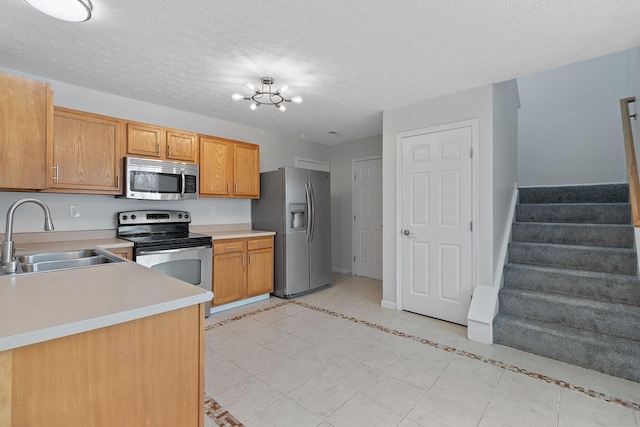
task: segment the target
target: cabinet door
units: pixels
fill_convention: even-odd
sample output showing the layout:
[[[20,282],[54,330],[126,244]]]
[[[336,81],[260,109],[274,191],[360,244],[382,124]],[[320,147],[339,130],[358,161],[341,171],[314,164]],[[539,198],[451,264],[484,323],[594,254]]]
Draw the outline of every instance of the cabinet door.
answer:
[[[53,140],[50,146],[51,172],[49,187],[50,191],[73,192],[85,192],[105,194],[116,194],[120,192],[119,187],[122,129],[122,120],[79,111],[56,107],[54,111],[54,131]]]
[[[130,246],[126,248],[114,248],[108,249],[108,251],[122,258],[130,260],[133,260],[133,250]]]
[[[0,149],[0,187],[7,189],[30,190],[40,190],[45,188],[46,184],[46,147],[50,134],[53,107],[51,91],[48,83],[33,80],[23,77],[5,73],[0,73]]]
[[[259,198],[260,194],[259,161],[259,146],[254,144],[236,143],[234,146],[234,188],[233,192],[234,196],[249,198]]]
[[[248,252],[248,261],[247,270],[248,274],[247,283],[247,297],[255,296],[273,292],[274,265],[273,248],[253,250]]]
[[[127,133],[126,138],[127,154],[147,157],[158,158],[162,157],[161,148],[163,145],[163,128],[141,123],[129,122],[127,124]]]
[[[233,165],[231,161],[233,154],[232,143],[227,140],[210,137],[201,136],[199,141],[200,147],[200,195],[206,195],[226,197],[230,196],[230,190],[232,174],[231,171]]]
[[[214,294],[213,305],[216,306],[235,301],[243,298],[245,294],[245,252],[234,252],[234,253],[215,255],[213,258],[213,292]]]
[[[172,160],[188,162],[196,162],[198,153],[197,146],[196,134],[192,133],[169,130],[166,133],[166,143],[167,145],[166,158]]]

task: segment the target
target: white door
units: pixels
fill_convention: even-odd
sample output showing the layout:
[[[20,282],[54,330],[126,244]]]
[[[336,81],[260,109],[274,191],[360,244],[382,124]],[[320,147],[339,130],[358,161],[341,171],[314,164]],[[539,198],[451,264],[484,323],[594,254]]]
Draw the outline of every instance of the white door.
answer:
[[[382,280],[382,158],[359,160],[354,161],[354,177],[353,212],[354,216],[353,231],[353,257],[352,272],[356,275]]]
[[[472,213],[472,127],[468,126],[435,132],[419,133],[402,138],[402,191],[402,309],[465,325],[473,288]]]

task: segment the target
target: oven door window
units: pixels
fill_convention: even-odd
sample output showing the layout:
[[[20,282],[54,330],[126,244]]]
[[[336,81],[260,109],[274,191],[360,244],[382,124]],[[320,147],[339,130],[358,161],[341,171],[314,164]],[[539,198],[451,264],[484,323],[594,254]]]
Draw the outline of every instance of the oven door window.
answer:
[[[153,265],[149,268],[156,271],[198,286],[202,283],[202,277],[201,273],[202,269],[202,263],[200,259],[186,259],[182,260],[172,260]]]
[[[182,180],[180,174],[172,174],[152,172],[136,171],[131,171],[131,191],[150,193],[181,193],[182,187]]]

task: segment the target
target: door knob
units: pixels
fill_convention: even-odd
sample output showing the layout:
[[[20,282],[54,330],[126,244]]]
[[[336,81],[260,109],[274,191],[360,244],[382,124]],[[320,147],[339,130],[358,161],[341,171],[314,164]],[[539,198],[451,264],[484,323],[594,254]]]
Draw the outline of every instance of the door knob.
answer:
[[[405,236],[413,235],[413,233],[406,229],[402,232]]]

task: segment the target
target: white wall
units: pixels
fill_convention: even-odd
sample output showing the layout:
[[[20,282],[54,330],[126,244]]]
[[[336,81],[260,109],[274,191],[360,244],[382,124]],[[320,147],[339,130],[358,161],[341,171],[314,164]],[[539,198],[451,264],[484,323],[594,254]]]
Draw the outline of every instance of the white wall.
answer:
[[[382,135],[343,143],[329,148],[329,155],[331,170],[332,238],[332,267],[335,271],[346,272],[351,272],[353,255],[352,250],[352,196],[352,159],[380,155],[382,155]]]
[[[503,262],[501,252],[502,248],[501,244],[510,232],[511,219],[509,216],[514,188],[517,180],[518,166],[518,114],[519,102],[517,82],[514,80],[493,85],[493,226],[493,240],[494,278],[502,275]],[[490,283],[483,283],[484,286]]]
[[[518,83],[522,107],[519,114],[518,139],[518,185],[523,186],[602,183],[627,182],[619,105],[619,99],[634,95],[629,89],[627,75],[629,50],[519,78]]]
[[[479,119],[479,150],[474,154],[478,159],[479,192],[478,221],[479,271],[478,284],[489,285],[493,283],[494,262],[493,257],[493,174],[494,161],[493,146],[493,129],[492,86],[488,85],[383,112],[383,239],[384,243],[383,262],[383,302],[386,307],[396,305],[397,254],[400,249],[396,243],[401,229],[397,221],[397,206],[399,202],[397,191],[397,157],[396,134],[401,132],[472,119]]]
[[[296,156],[328,161],[330,147],[302,140],[283,134],[250,127],[106,93],[96,91],[14,71],[0,68],[0,71],[24,75],[28,77],[51,82],[55,105],[106,115],[170,127],[259,144],[261,171],[273,170],[283,166],[294,166]],[[203,198],[193,201],[166,202],[138,201],[117,199],[112,196],[0,192],[0,213],[5,212],[14,201],[22,197],[35,196],[44,200],[51,208],[56,230],[80,230],[113,229],[116,225],[115,214],[121,210],[159,208],[164,209],[184,209],[191,212],[193,224],[250,223],[251,213],[250,200]],[[42,231],[42,213],[38,207],[25,205],[19,208],[14,227],[17,232]],[[69,204],[79,204],[81,214],[79,219],[69,219]],[[215,207],[215,215],[209,215],[209,207]]]

